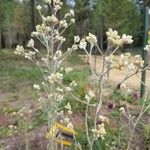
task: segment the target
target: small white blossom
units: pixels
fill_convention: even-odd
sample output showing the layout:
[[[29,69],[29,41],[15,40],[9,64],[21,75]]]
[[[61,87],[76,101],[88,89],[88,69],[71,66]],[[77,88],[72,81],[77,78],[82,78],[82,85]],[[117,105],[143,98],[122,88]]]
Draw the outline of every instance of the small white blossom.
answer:
[[[72,89],[70,87],[66,87],[66,90],[65,88],[66,92],[70,92]]]
[[[124,114],[125,112],[125,108],[123,107],[122,106],[119,110]]]
[[[67,116],[64,120],[64,121],[67,125],[70,121],[70,118],[67,118]]]
[[[80,41],[80,37],[78,36],[74,36],[74,42],[77,43]]]
[[[33,31],[31,34],[32,37],[37,37],[39,35],[38,32]]]
[[[68,26],[68,24],[66,20],[61,20],[60,22],[60,26],[67,28]]]
[[[100,138],[104,139],[104,137],[106,134],[106,132],[104,124],[102,123],[103,124],[99,124],[96,129],[92,129],[93,134],[95,138]]]
[[[70,84],[70,86],[74,86],[73,87],[77,86],[77,83],[74,81],[73,80]]]
[[[41,88],[39,85],[35,84],[34,83],[33,88],[37,89],[35,90],[40,90]]]
[[[127,64],[129,65],[127,66],[129,70],[133,70],[135,67],[136,66],[132,63],[129,63],[131,64]]]
[[[65,69],[65,72],[68,73],[72,71],[72,69],[73,68],[69,67]]]
[[[86,39],[89,43],[93,45],[97,44],[97,37],[94,35],[90,33],[89,34],[86,38]]]
[[[70,10],[70,14],[73,18],[74,16],[74,10]]]
[[[36,27],[36,31],[39,33],[47,33],[51,31],[51,29],[48,25],[47,27],[43,22],[42,25],[37,25]]]
[[[67,48],[67,51],[70,52],[71,50],[71,48]]]
[[[68,111],[68,115],[72,115],[73,111],[72,113],[72,110],[68,110],[67,113]]]
[[[29,53],[24,53],[25,55],[24,54],[25,58],[26,58],[30,60],[35,54],[35,52],[31,51],[27,52]]]
[[[65,107],[66,109],[71,110],[71,106],[69,102],[68,102],[66,106]]]
[[[63,78],[63,74],[56,72],[58,73],[54,74],[53,73],[49,76],[47,77],[49,82],[49,83],[60,82],[61,82]]]
[[[73,17],[71,20],[72,23],[75,23],[75,19]]]
[[[78,50],[78,45],[74,44],[72,47],[73,50]]]
[[[96,96],[95,95],[93,91],[89,91],[88,95],[92,98]]]
[[[54,10],[57,11],[61,9],[61,6],[59,5],[55,5]]]
[[[150,52],[150,45],[145,45],[147,46],[143,49],[145,50],[149,52]]]
[[[32,39],[28,42],[27,47],[32,48],[34,47],[34,40]]]
[[[37,10],[41,10],[42,9],[41,5],[38,5],[37,8]]]
[[[63,89],[62,89],[58,87],[57,89],[56,87],[56,91],[63,93]]]
[[[73,124],[71,122],[67,124],[67,128],[73,129]]]
[[[55,38],[59,41],[63,42],[66,41],[66,40],[67,39],[62,36],[56,35]]]
[[[129,44],[133,43],[133,41],[132,36],[124,34],[122,36],[122,40],[124,44]]]
[[[125,83],[122,83],[120,86],[121,89],[126,89],[126,87],[127,87]]]
[[[53,16],[47,16],[46,21],[50,23],[56,23],[54,24],[58,23],[58,20],[56,16],[52,15]]]
[[[82,39],[80,42],[79,48],[80,47],[82,49],[86,49],[87,43],[85,40],[86,39]]]
[[[24,50],[23,46],[20,46],[18,44],[14,52],[15,54],[19,55],[23,54],[25,50]]]

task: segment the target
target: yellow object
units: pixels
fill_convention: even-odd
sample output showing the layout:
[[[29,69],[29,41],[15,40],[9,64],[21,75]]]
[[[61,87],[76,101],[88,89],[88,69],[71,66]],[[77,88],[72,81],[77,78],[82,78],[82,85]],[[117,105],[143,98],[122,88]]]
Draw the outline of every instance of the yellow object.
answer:
[[[66,127],[58,123],[55,123],[50,129],[48,133],[46,134],[46,138],[50,139],[51,138],[55,139],[55,137],[57,142],[66,146],[70,146],[72,143],[72,142],[60,139],[57,138],[57,134],[58,135],[62,133],[65,133],[67,135],[68,134],[69,135],[73,135],[71,136],[76,135],[78,134],[72,129]]]

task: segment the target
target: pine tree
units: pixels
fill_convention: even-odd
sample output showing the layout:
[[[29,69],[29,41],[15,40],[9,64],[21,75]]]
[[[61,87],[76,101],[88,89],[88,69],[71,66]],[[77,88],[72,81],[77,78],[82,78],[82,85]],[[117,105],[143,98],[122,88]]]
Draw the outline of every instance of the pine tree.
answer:
[[[132,36],[137,37],[140,30],[141,24],[141,18],[140,11],[133,1],[125,0],[96,0],[94,1],[93,16],[94,16],[92,20],[93,24],[92,25],[94,31],[97,32],[100,28],[100,31],[103,31],[103,35],[108,29],[108,28],[112,28],[118,30],[120,34],[124,34],[123,33],[134,35]]]
[[[90,4],[88,0],[81,0],[83,1],[79,0],[75,0],[75,13],[76,25],[77,33],[82,36],[83,35],[84,35],[88,32],[89,28],[89,24],[90,12],[91,11],[90,8]]]

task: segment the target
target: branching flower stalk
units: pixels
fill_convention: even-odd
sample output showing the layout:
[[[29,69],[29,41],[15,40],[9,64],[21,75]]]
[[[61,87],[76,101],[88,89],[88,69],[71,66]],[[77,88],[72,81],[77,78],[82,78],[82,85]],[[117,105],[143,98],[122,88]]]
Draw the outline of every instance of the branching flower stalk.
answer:
[[[103,96],[106,78],[107,73],[112,70],[116,69],[120,70],[124,68],[127,70],[127,74],[123,81],[121,82],[120,86],[121,88],[123,84],[128,78],[147,68],[142,69],[144,62],[141,57],[142,56],[136,55],[135,57],[135,61],[130,60],[131,54],[129,53],[121,54],[118,60],[114,55],[118,49],[126,44],[131,44],[133,41],[131,36],[123,34],[122,36],[119,36],[117,31],[114,31],[111,29],[106,33],[108,42],[108,47],[106,52],[104,53],[98,45],[96,36],[90,33],[89,35],[82,39],[78,36],[74,36],[74,42],[70,48],[68,48],[63,54],[62,47],[63,49],[63,44],[66,40],[63,36],[63,34],[68,27],[73,23],[75,23],[74,15],[74,11],[71,9],[69,13],[65,14],[64,18],[58,18],[57,15],[63,4],[60,0],[53,0],[53,4],[50,0],[47,0],[47,2],[50,7],[52,12],[51,16],[45,17],[42,13],[42,7],[39,5],[37,8],[42,19],[42,24],[36,26],[36,31],[32,32],[31,36],[38,39],[46,48],[46,54],[42,54],[35,46],[35,42],[32,38],[27,45],[30,50],[26,51],[23,47],[18,45],[15,51],[16,54],[21,55],[30,60],[38,66],[42,73],[44,79],[41,85],[35,84],[32,86],[38,91],[44,88],[44,94],[39,92],[40,96],[38,100],[39,105],[43,112],[47,114],[47,119],[48,129],[51,129],[47,136],[50,140],[48,147],[48,149],[53,150],[57,150],[57,139],[55,136],[53,127],[61,115],[62,120],[58,120],[67,127],[72,129],[73,125],[70,120],[70,115],[72,114],[71,105],[68,103],[64,108],[60,109],[60,105],[64,99],[65,95],[69,94],[76,100],[86,105],[85,118],[85,127],[88,144],[90,150],[93,150],[93,148],[95,141],[104,139],[107,133],[105,127],[109,121],[107,117],[100,115],[100,111],[104,100]],[[90,90],[88,92],[85,96],[85,101],[81,100],[72,92],[74,87],[78,85],[73,81],[68,85],[63,84],[64,75],[69,73],[73,69],[63,67],[63,62],[71,53],[79,48],[84,50],[88,57],[92,74],[99,86],[98,91]],[[103,58],[103,65],[101,73],[99,74],[95,71],[92,62],[92,52],[96,47]],[[126,112],[124,113],[129,120],[129,124],[133,124],[132,133],[131,138],[132,138],[135,129],[141,117],[149,107],[144,105],[141,111],[139,116],[135,122],[133,122]],[[92,128],[88,123],[90,118],[92,118],[89,112],[90,109],[94,109],[94,118],[92,124]],[[76,145],[82,149],[82,145],[80,145],[80,140],[78,144],[75,137]],[[87,43],[89,43],[90,47],[89,52],[87,48]],[[129,150],[131,143],[131,139],[128,148]],[[93,102],[93,99],[96,99],[96,102]],[[146,47],[146,49],[150,49],[150,47]],[[67,113],[63,113],[65,109]]]
[[[42,24],[36,26],[36,31],[32,32],[31,37],[36,38],[45,46],[46,50],[46,54],[42,54],[35,46],[35,43],[33,39],[30,40],[27,45],[27,48],[32,49],[27,51],[23,47],[18,45],[15,51],[16,54],[21,55],[30,60],[38,66],[42,73],[44,80],[41,85],[35,84],[33,86],[35,90],[39,91],[42,89],[44,89],[45,93],[43,94],[39,92],[40,96],[38,99],[39,105],[43,112],[47,114],[48,126],[48,130],[58,121],[58,117],[64,115],[62,110],[61,112],[59,108],[59,107],[63,100],[65,95],[70,93],[76,84],[74,80],[69,86],[65,86],[65,88],[62,88],[63,76],[73,70],[69,67],[70,68],[64,68],[62,64],[66,57],[70,55],[73,51],[77,50],[77,46],[78,38],[77,36],[75,41],[70,48],[68,48],[63,54],[63,44],[66,40],[67,39],[63,37],[63,34],[68,27],[72,24],[75,23],[74,15],[74,11],[72,10],[71,9],[69,13],[65,14],[64,18],[57,18],[58,11],[60,10],[63,4],[64,3],[59,0],[53,0],[52,4],[51,0],[47,0],[47,3],[50,7],[52,12],[51,16],[49,16],[45,17],[42,13],[42,7],[39,5],[37,8],[42,19]],[[52,139],[56,139],[54,133],[51,133],[48,138],[51,138],[50,144],[48,147],[52,150],[52,146],[54,150],[58,149],[57,148]],[[67,120],[67,127],[71,126],[71,122]],[[68,112],[71,113],[71,111]],[[37,58],[38,55],[38,60]]]
[[[120,69],[118,70],[126,69],[127,71],[125,78],[120,82],[120,87],[123,85],[126,80],[142,71],[147,69],[149,67],[143,68],[143,66],[144,62],[141,57],[140,55],[136,55],[135,58],[137,60],[130,60],[131,54],[129,53],[121,54],[120,58],[116,59],[114,56],[115,52],[121,47],[126,44],[131,44],[133,41],[131,36],[123,34],[122,37],[119,36],[117,31],[113,31],[112,29],[108,29],[110,30],[106,33],[108,41],[108,47],[105,53],[101,50],[97,43],[97,39],[96,36],[90,33],[89,34],[86,38],[80,40],[80,44],[79,47],[84,50],[88,57],[89,62],[92,74],[95,78],[99,84],[99,89],[97,97],[97,101],[95,105],[95,112],[94,116],[95,116],[93,127],[93,129],[89,128],[88,123],[88,118],[90,118],[90,115],[88,115],[88,110],[90,109],[87,105],[86,110],[86,121],[85,126],[86,128],[87,140],[89,144],[89,149],[92,150],[95,141],[100,139],[103,140],[105,136],[106,132],[104,128],[101,128],[99,124],[97,123],[99,119],[100,111],[104,99],[103,98],[103,91],[105,84],[106,78],[106,74],[112,70],[115,69]],[[103,58],[103,65],[101,73],[98,75],[94,69],[92,63],[92,52],[94,49],[95,46],[99,51]],[[88,106],[91,102],[91,98],[88,93],[85,97],[85,98],[88,103]],[[89,53],[86,47],[87,43],[91,44],[90,45],[90,49]],[[93,133],[93,135],[91,135],[91,130]],[[105,120],[105,117],[102,119]],[[103,126],[104,127],[104,125],[102,122]]]

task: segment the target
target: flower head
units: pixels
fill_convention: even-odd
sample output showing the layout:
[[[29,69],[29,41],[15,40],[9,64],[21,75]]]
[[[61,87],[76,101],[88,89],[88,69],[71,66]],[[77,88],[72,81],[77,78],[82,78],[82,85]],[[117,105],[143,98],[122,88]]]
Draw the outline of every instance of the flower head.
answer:
[[[27,47],[32,48],[34,47],[34,40],[32,39],[28,42]]]
[[[74,36],[74,42],[77,43],[80,41],[80,37],[78,36]]]
[[[35,84],[33,86],[34,89],[38,90],[42,89],[41,88],[39,85]]]
[[[23,54],[25,50],[24,50],[23,46],[20,46],[18,44],[14,52],[15,54],[19,55]]]
[[[93,45],[97,44],[97,37],[94,35],[90,33],[89,34],[86,38],[86,39],[89,43]]]
[[[83,39],[80,41],[79,48],[84,49],[86,49],[87,43],[85,40],[86,39]]]
[[[122,36],[122,40],[124,44],[129,44],[133,43],[133,41],[132,36],[124,34]]]
[[[139,92],[136,91],[132,93],[132,97],[134,100],[138,100],[140,97],[140,96]]]
[[[42,9],[41,5],[38,5],[37,8],[37,10],[41,10]]]

